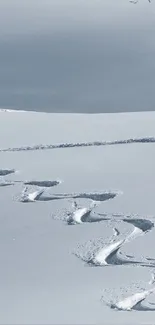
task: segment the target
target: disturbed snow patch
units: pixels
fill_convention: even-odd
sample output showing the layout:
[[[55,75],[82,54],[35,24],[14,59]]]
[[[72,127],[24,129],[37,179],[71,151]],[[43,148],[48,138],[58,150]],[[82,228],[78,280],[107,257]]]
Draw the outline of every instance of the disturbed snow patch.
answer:
[[[116,229],[114,227],[114,233],[113,235],[109,240],[107,243],[103,238],[100,238],[96,240],[91,240],[83,245],[79,245],[77,250],[74,254],[79,258],[91,266],[107,266],[114,265],[112,266],[121,265],[130,265],[134,266],[153,267],[154,269],[155,265],[154,260],[146,258],[145,259],[142,255],[139,261],[135,260],[133,255],[126,255],[121,253],[120,250],[126,243],[130,242],[132,238],[131,235],[126,236],[122,234],[122,238],[121,238],[117,240],[115,238],[120,236],[120,232]]]
[[[28,189],[29,191],[28,187],[25,187],[23,191],[22,192],[20,199],[20,202],[26,203],[29,202],[35,202],[42,194],[44,190],[42,189],[39,190],[32,193],[28,193]]]
[[[149,306],[154,304],[147,301],[147,297],[151,296],[150,295],[155,293],[155,287],[153,287],[148,289],[140,287],[140,285],[135,285],[135,284],[127,288],[120,288],[120,292],[118,295],[118,291],[114,293],[114,290],[110,290],[106,289],[103,291],[103,295],[101,299],[102,303],[103,302],[112,309],[119,311],[155,311],[155,308]],[[143,303],[146,300],[145,306]]]
[[[8,181],[3,180],[5,181],[0,181],[0,187],[3,187],[10,186],[14,185],[14,182]]]
[[[52,217],[54,218],[52,219],[57,219],[65,221],[68,225],[75,225],[85,223],[89,223],[98,222],[106,220],[108,220],[108,218],[99,216],[98,214],[93,211],[94,208],[99,205],[100,202],[92,201],[89,205],[88,207],[82,207],[79,205],[78,205],[76,201],[73,201],[72,206],[72,208],[64,211],[60,211]]]

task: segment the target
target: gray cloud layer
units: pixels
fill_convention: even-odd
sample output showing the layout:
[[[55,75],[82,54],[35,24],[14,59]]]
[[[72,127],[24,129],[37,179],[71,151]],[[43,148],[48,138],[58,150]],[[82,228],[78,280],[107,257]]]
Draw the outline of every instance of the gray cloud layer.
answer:
[[[127,0],[121,1],[106,1],[66,1],[59,0],[42,2],[28,1],[24,11],[24,1],[17,1],[2,0],[0,6],[0,17],[3,27],[0,31],[0,106],[24,109],[31,109],[61,112],[106,112],[125,111],[154,110],[155,102],[154,94],[155,74],[155,51],[154,36],[155,28],[154,11],[155,5],[143,0],[137,6],[129,4]],[[14,3],[15,7],[10,4]]]

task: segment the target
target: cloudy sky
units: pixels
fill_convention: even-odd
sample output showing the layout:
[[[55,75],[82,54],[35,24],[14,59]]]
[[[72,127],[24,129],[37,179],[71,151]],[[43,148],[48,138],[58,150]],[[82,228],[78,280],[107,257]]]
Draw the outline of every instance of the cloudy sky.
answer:
[[[105,112],[155,110],[155,97],[154,93],[155,83],[155,44],[154,40],[155,28],[155,0],[151,4],[146,0],[141,0],[135,5],[126,0],[0,0],[0,107],[45,111],[60,112]]]

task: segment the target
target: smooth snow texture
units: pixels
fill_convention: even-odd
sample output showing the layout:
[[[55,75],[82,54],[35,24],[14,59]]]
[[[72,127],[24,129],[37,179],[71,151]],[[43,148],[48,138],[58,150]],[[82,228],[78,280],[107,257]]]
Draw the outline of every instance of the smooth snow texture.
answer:
[[[149,289],[134,288],[133,292],[127,293],[126,297],[150,290],[154,279],[150,280],[150,272],[154,273],[155,265],[155,232],[154,223],[155,209],[154,205],[155,179],[154,167],[155,163],[155,113],[144,113],[87,115],[26,113],[22,114],[18,113],[0,112],[0,170],[7,170],[11,169],[20,170],[20,176],[17,172],[1,176],[1,184],[7,184],[11,183],[15,186],[0,186],[0,257],[1,261],[0,274],[0,324],[102,324],[129,325],[154,324],[155,314],[153,306],[155,296],[153,291],[151,298],[152,307],[148,306],[147,297],[144,305],[139,302],[131,308],[135,313],[126,312],[118,313],[114,318],[114,312],[110,306],[121,302],[126,298],[122,294],[122,288],[127,289],[139,281],[148,285]],[[50,182],[63,179],[61,186],[44,186],[52,184],[43,182]],[[102,293],[107,287],[109,291],[105,298],[105,305],[100,301]],[[117,291],[117,299],[111,299],[111,305],[107,303],[112,297],[112,287]],[[100,203],[92,207],[92,200]],[[73,224],[73,228],[68,222],[72,218]],[[73,208],[70,203],[76,200]],[[31,201],[36,204],[23,204]],[[142,313],[143,310],[149,310],[149,313]],[[97,264],[90,263],[96,259]],[[127,308],[131,307],[129,300]],[[58,150],[45,150],[54,148]],[[127,239],[132,232],[131,238]]]

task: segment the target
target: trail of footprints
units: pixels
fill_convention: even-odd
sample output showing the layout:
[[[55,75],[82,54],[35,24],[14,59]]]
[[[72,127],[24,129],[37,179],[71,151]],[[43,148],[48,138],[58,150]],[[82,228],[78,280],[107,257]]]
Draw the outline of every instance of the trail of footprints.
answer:
[[[116,267],[117,265],[126,266],[128,265],[144,267],[148,267],[154,270],[155,266],[155,259],[148,257],[142,257],[138,260],[135,260],[134,256],[122,254],[121,249],[126,243],[130,243],[133,239],[139,236],[144,235],[154,227],[154,223],[150,220],[129,215],[125,216],[122,214],[116,214],[96,213],[94,210],[101,202],[112,199],[113,199],[122,192],[112,192],[108,191],[104,192],[93,192],[53,194],[53,195],[48,193],[47,189],[61,184],[61,180],[47,181],[39,181],[35,180],[29,181],[7,181],[8,175],[16,173],[16,169],[0,169],[0,187],[14,185],[17,183],[21,183],[25,186],[18,201],[24,203],[42,201],[62,200],[66,199],[72,201],[72,205],[70,211],[58,211],[57,215],[52,215],[53,219],[59,219],[66,223],[69,226],[80,225],[84,223],[104,222],[106,224],[110,222],[112,224],[119,221],[133,226],[132,232],[128,235],[124,237],[116,227],[113,227],[113,236],[105,242],[105,238],[91,239],[89,242],[79,245],[73,254],[89,266],[94,267],[100,267],[111,266]],[[144,305],[143,302],[147,297],[155,292],[155,288],[154,286],[148,289],[137,288],[137,292],[135,292],[115,301],[114,297],[112,297],[112,301],[108,301],[108,295],[106,289],[101,300],[112,309],[129,311],[133,310],[140,311],[155,311],[155,307],[151,307],[155,304]],[[76,199],[85,199],[92,200],[88,207],[83,207],[77,204]],[[150,287],[155,283],[155,274],[151,273],[152,277],[149,283]],[[34,186],[36,189],[34,192]]]

